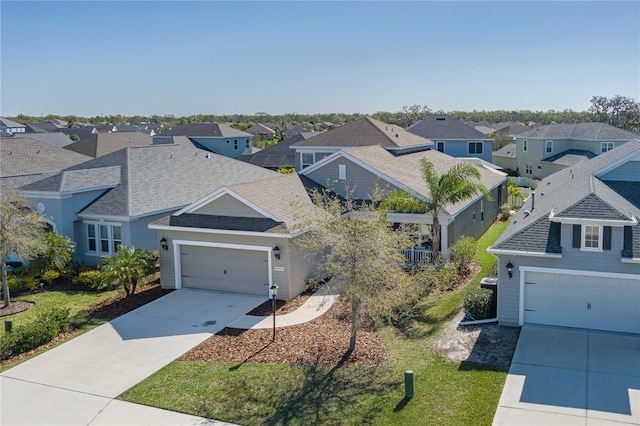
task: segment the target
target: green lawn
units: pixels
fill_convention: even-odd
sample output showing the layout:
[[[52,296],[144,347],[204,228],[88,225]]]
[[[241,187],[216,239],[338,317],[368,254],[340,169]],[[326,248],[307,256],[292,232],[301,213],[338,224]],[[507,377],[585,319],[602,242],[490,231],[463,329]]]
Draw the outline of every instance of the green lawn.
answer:
[[[466,293],[477,284],[494,259],[483,251],[495,241],[508,224],[502,223],[488,230],[479,242],[477,261],[484,269],[470,285],[455,292],[424,300],[414,321],[402,330],[389,326],[380,330],[380,334],[391,354],[390,360],[379,367],[319,367],[253,363],[203,362],[175,361],[122,395],[124,400],[245,425],[272,424],[305,425],[309,424],[346,425],[376,424],[385,425],[422,425],[427,424],[450,425],[468,424],[481,425],[491,424],[507,372],[468,364],[447,361],[431,348],[431,339],[449,318],[458,313]],[[412,369],[415,376],[415,397],[408,401],[403,400],[403,371]]]

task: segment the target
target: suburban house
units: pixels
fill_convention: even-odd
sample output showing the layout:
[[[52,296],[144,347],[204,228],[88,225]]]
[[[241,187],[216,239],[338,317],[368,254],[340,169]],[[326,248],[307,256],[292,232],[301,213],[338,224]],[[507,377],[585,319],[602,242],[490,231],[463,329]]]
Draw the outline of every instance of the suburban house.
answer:
[[[52,131],[56,132],[60,132],[65,134],[70,137],[73,135],[77,136],[80,141],[87,138],[93,134],[97,134],[99,133],[95,128],[91,127],[76,127],[74,128],[59,128]]]
[[[26,132],[26,125],[21,124],[11,120],[1,117],[0,118],[0,130],[1,132],[10,134],[21,133],[21,134]]]
[[[328,156],[345,148],[363,146],[380,146],[397,155],[426,150],[432,148],[434,142],[404,130],[399,126],[387,124],[369,117],[363,117],[340,127],[321,133],[310,139],[301,141],[291,145],[291,149],[295,150],[295,169],[301,171]]]
[[[468,160],[455,158],[435,150],[429,150],[397,155],[379,145],[346,148],[327,156],[302,170],[300,174],[329,189],[341,196],[348,196],[357,200],[369,200],[376,190],[387,192],[395,189],[406,191],[418,198],[426,201],[426,186],[420,168],[419,163],[422,158],[427,158],[433,163],[438,173],[445,173],[455,164]],[[446,206],[438,217],[441,227],[440,249],[444,257],[449,257],[449,248],[463,235],[479,238],[492,224],[500,211],[500,206],[507,200],[506,175],[480,162],[469,161],[480,171],[481,182],[488,190],[492,199],[488,201],[482,194],[473,199]],[[410,262],[423,262],[430,254],[432,247],[428,225],[432,224],[431,214],[414,214],[391,212],[386,218],[396,226],[415,234],[420,238],[420,244],[411,251],[405,254]]]
[[[155,136],[156,132],[151,128],[150,129],[148,126],[142,125],[120,124],[115,126],[115,132],[139,132],[144,133],[150,136]]]
[[[435,149],[439,151],[454,157],[476,157],[491,163],[492,161],[492,149],[493,139],[458,120],[445,114],[436,114],[428,117],[410,126],[405,129],[409,132],[430,140],[435,144]]]
[[[260,123],[256,123],[247,129],[246,132],[251,134],[260,140],[270,140],[275,138],[276,132],[270,128]]]
[[[312,132],[303,132],[288,138],[284,139],[269,147],[249,155],[242,155],[236,159],[262,167],[275,170],[281,167],[294,167],[296,163],[296,156],[295,151],[291,149],[291,145],[308,139],[319,134]]]
[[[16,187],[40,180],[58,173],[62,170],[90,160],[90,157],[77,153],[68,151],[63,148],[29,138],[15,136],[6,138],[0,138],[0,156],[2,163],[0,174],[2,186],[9,185]]]
[[[52,132],[63,127],[51,122],[41,122],[37,123],[26,123],[26,129],[25,133],[45,133]]]
[[[19,134],[22,136],[19,136],[46,143],[53,146],[62,147],[69,145],[74,142],[67,136],[63,133],[55,132],[49,133],[31,133]]]
[[[165,140],[175,136],[187,136],[196,147],[221,155],[232,158],[236,158],[242,155],[250,155],[252,152],[252,134],[238,130],[226,125],[217,123],[201,123],[197,124],[187,124],[177,125],[153,137],[154,143],[161,143]]]
[[[179,210],[221,186],[250,180],[272,177],[278,173],[181,144],[164,144],[162,145],[133,146],[113,152],[65,169],[55,175],[20,187],[21,192],[38,204],[57,232],[72,239],[76,245],[75,260],[91,264],[97,263],[103,255],[112,255],[120,244],[151,250],[160,248],[156,232],[148,229],[150,223]],[[70,157],[77,153],[62,149]]]
[[[640,140],[633,140],[605,152],[588,161],[568,167],[544,178],[505,231],[488,252],[498,257],[498,320],[501,325],[518,326],[525,324],[540,324],[634,333],[640,333],[640,216]]]
[[[521,176],[538,179],[544,178],[560,170],[581,163],[637,137],[636,134],[617,128],[605,123],[584,122],[575,124],[553,124],[541,126],[516,136],[515,146],[508,145],[494,154],[493,163],[506,169],[512,170]]]
[[[76,152],[95,158],[114,152],[127,147],[152,145],[152,141],[151,137],[142,132],[115,132],[111,133],[103,133],[93,134],[85,139],[66,145],[65,149]]]
[[[162,288],[177,288],[186,287],[254,294],[268,296],[270,287],[275,284],[279,287],[278,298],[290,299],[303,292],[306,279],[315,276],[315,260],[300,251],[293,242],[299,232],[295,230],[301,214],[313,214],[314,207],[308,192],[319,185],[297,174],[278,174],[262,169],[273,175],[264,179],[230,185],[224,185],[179,211],[154,222],[149,227],[157,233],[156,240],[161,242],[160,259]]]

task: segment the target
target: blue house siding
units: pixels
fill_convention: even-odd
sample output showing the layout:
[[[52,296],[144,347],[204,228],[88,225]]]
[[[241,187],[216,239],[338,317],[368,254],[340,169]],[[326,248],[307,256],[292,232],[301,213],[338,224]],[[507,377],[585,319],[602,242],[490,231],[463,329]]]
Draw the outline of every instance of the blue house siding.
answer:
[[[438,141],[444,141],[444,153],[451,156],[460,158],[471,157],[475,157],[480,158],[488,162],[492,162],[492,150],[493,144],[491,140],[446,140],[438,139]],[[472,153],[469,152],[469,142],[482,142],[482,154]]]
[[[640,162],[636,162],[630,161],[618,167],[605,175],[601,176],[601,180],[606,181],[629,181],[636,182],[640,181]]]
[[[209,137],[189,137],[189,139],[206,149],[217,154],[232,158],[236,158],[242,155],[248,155],[252,154],[252,137],[227,137],[223,138]]]

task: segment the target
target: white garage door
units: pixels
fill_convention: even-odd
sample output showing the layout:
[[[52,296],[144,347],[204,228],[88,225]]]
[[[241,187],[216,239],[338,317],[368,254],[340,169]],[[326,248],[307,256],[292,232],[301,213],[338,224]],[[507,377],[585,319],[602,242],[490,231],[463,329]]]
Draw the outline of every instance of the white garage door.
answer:
[[[524,288],[524,308],[523,317],[524,323],[531,323],[635,333],[640,333],[640,280],[591,276],[561,274],[537,272],[526,272]]]
[[[263,295],[268,295],[268,252],[264,251],[183,245],[180,249],[182,286],[186,287]]]

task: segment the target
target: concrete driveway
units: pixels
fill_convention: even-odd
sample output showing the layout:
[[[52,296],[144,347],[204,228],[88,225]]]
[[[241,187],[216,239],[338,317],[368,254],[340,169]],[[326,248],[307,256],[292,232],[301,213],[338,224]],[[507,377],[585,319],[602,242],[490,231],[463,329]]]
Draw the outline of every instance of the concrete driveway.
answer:
[[[266,297],[186,289],[180,289],[114,320],[2,373],[0,379],[0,424],[60,425],[135,424],[223,424],[218,422],[118,401],[113,399],[220,330],[266,300]]]
[[[601,332],[591,330],[536,326],[523,326],[494,420],[493,425],[640,425],[640,335]]]

